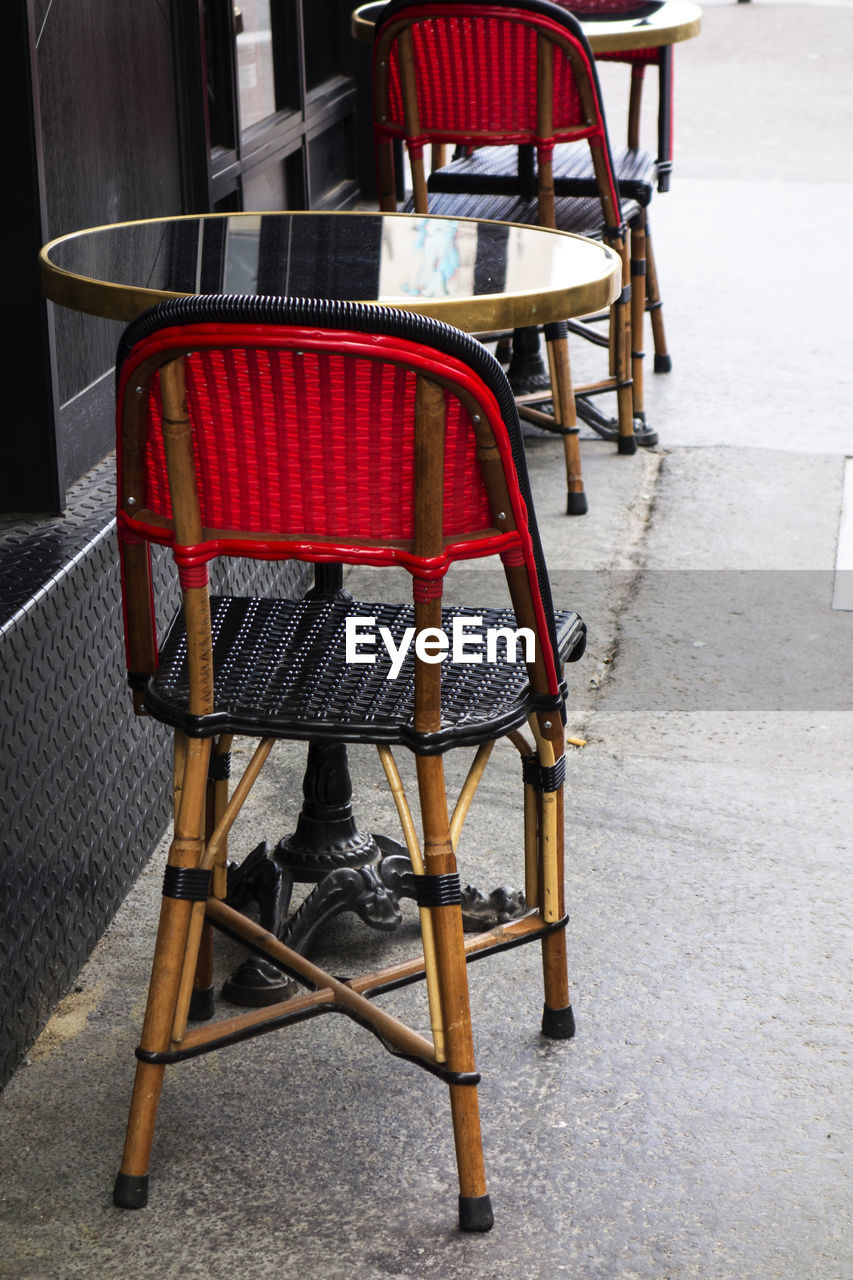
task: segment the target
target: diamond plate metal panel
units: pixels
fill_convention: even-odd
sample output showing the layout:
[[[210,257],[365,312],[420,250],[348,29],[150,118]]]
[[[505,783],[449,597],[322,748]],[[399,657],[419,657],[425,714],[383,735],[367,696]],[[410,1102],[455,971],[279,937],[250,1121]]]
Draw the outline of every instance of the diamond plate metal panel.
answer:
[[[7,1081],[37,1035],[55,1002],[66,992],[160,838],[169,817],[170,737],[162,725],[133,717],[125,681],[119,582],[113,513],[113,463],[109,461],[95,469],[70,495],[69,514],[61,519],[0,522],[0,843],[0,1087]],[[298,566],[248,565],[233,562],[216,568],[216,589],[239,593],[300,594],[306,577]],[[172,582],[164,552],[156,556],[158,586]],[[172,610],[161,606],[159,617],[167,622]]]

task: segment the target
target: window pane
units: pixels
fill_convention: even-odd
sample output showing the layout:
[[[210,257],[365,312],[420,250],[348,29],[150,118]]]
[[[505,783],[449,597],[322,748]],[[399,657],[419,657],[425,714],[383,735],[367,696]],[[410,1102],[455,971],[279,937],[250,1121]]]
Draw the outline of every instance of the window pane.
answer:
[[[270,0],[241,0],[236,39],[238,71],[240,116],[241,128],[245,129],[276,112],[271,22],[270,15]]]
[[[336,75],[352,75],[354,56],[354,41],[350,32],[350,13],[355,6],[348,0],[325,0],[322,4],[315,0],[305,0],[303,8],[306,86],[309,92]]]

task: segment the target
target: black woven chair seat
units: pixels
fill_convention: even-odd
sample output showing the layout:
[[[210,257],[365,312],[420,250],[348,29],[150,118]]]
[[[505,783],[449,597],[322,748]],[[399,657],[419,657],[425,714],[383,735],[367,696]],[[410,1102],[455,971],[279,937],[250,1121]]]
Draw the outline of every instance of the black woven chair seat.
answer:
[[[519,147],[509,145],[497,147],[484,147],[433,172],[428,179],[428,190],[433,193],[513,195],[523,191],[519,177]],[[598,190],[588,147],[584,142],[556,145],[553,155],[554,188],[557,197],[597,197]],[[633,200],[645,208],[649,205],[657,178],[656,160],[650,151],[625,148],[612,154],[613,166],[623,200]],[[535,190],[535,170],[532,163],[527,178],[531,185],[531,195]]]
[[[430,198],[430,213],[446,217],[468,217],[532,225],[538,224],[538,199],[527,200],[516,195],[489,195],[437,193]],[[570,232],[596,240],[603,238],[606,229],[599,199],[572,198],[555,200],[555,220],[557,230]],[[630,223],[640,211],[636,202],[623,199],[621,203],[623,218]],[[403,207],[408,213],[414,209],[413,204],[410,200]]]
[[[411,645],[397,679],[386,679],[391,663],[378,628],[388,627],[398,647],[405,628],[414,626],[413,606],[362,603],[349,600],[321,601],[212,597],[211,602],[214,649],[214,712],[202,718],[189,716],[184,620],[181,613],[175,618],[161,653],[159,668],[145,693],[146,707],[154,717],[198,737],[227,732],[256,736],[406,744],[422,754],[433,754],[455,746],[480,744],[524,723],[533,705],[521,645],[517,663],[504,661],[505,645],[499,642],[497,663],[472,664],[452,663],[450,652],[442,664],[441,730],[417,735],[412,728],[414,692],[414,651]],[[354,615],[375,618],[376,647],[374,665],[346,662],[345,618]],[[582,656],[586,628],[576,613],[556,613],[557,635],[561,659],[568,662]],[[482,627],[516,627],[514,611],[455,607],[442,610],[442,625],[450,638],[453,616],[482,617]]]

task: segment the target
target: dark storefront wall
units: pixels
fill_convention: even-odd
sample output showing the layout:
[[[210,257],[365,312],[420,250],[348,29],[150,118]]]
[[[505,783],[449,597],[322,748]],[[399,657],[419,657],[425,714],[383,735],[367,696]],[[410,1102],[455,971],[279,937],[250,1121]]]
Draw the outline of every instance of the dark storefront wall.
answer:
[[[148,216],[181,207],[182,192],[175,84],[172,75],[172,39],[165,9],[154,0],[104,5],[93,0],[37,0],[37,62],[44,173],[44,199],[48,239],[84,226]],[[110,371],[121,326],[54,307],[59,425],[59,472],[70,485],[113,449]]]
[[[8,1079],[58,999],[68,987],[148,857],[169,816],[169,767],[161,728],[132,718],[122,680],[123,656],[112,510],[112,368],[120,325],[46,306],[39,291],[35,257],[42,242],[81,227],[135,218],[209,209],[347,207],[357,199],[355,107],[348,0],[271,0],[274,111],[241,128],[238,61],[251,41],[238,38],[231,4],[210,0],[11,0],[8,39],[0,58],[10,119],[22,121],[12,152],[7,222],[11,292],[18,306],[11,355],[18,377],[6,405],[6,457],[0,480],[0,542],[0,754],[3,869],[0,874],[0,1083]],[[225,588],[282,594],[300,590],[305,579],[290,568],[266,569],[253,580],[225,572]],[[256,6],[243,5],[249,26]]]

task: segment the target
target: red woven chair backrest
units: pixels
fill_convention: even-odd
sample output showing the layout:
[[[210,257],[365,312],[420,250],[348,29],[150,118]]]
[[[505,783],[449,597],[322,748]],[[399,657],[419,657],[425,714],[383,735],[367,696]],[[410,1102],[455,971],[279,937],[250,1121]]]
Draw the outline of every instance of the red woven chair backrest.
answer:
[[[479,343],[448,327],[413,314],[342,304],[289,299],[186,298],[154,308],[128,328],[117,359],[119,536],[125,570],[132,561],[134,580],[125,596],[130,669],[140,671],[156,659],[156,640],[145,542],[171,546],[184,589],[206,585],[208,561],[219,555],[404,566],[421,584],[414,597],[433,598],[452,560],[496,554],[525,577],[543,637],[553,631],[550,595],[527,487],[524,450],[512,395],[500,368]],[[164,414],[163,379],[168,365],[185,384],[185,410],[176,400],[171,371]],[[130,652],[135,634],[148,656],[139,664]],[[417,394],[430,400],[432,409],[417,411]],[[557,686],[555,662],[547,683]],[[436,416],[434,395],[445,411]]]
[[[258,334],[255,347],[250,336],[230,334],[221,326],[198,326],[182,334],[179,342],[195,346],[184,359],[188,411],[193,428],[194,458],[201,519],[205,529],[301,538],[307,551],[321,539],[334,539],[354,556],[359,543],[413,538],[414,480],[414,409],[417,374],[412,366],[404,366],[405,344],[395,343],[382,359],[381,349],[348,351],[339,348],[351,336],[335,334],[331,343],[307,332]],[[470,415],[457,397],[447,392],[444,527],[446,537],[480,531],[493,525],[478,465]],[[159,377],[155,374],[148,392],[143,508],[168,521],[173,516],[164,448]]]

